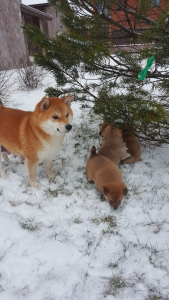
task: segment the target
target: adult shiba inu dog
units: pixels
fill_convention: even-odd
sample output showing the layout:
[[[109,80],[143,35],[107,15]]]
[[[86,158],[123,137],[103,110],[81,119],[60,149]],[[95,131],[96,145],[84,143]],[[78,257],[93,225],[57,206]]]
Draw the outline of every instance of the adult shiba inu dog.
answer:
[[[33,112],[19,110],[5,107],[0,102],[0,144],[12,153],[21,155],[25,157],[29,178],[30,184],[35,187],[39,186],[36,177],[37,167],[40,162],[46,161],[46,171],[49,178],[55,177],[51,170],[52,165],[52,161],[59,153],[65,136],[72,128],[73,113],[70,107],[72,96],[69,95],[63,98],[51,97],[52,98],[43,97],[41,101],[36,106]],[[0,157],[0,177],[6,177],[6,175],[2,168],[1,161],[1,154]]]
[[[96,154],[96,149],[94,145],[91,150],[91,153],[86,166],[86,178],[89,183],[95,183],[96,186],[100,193],[104,195],[104,196],[110,204],[112,206],[116,209],[120,206],[121,202],[125,195],[127,195],[127,188],[125,184],[122,180],[122,173],[118,167],[110,160],[106,157],[97,153]]]

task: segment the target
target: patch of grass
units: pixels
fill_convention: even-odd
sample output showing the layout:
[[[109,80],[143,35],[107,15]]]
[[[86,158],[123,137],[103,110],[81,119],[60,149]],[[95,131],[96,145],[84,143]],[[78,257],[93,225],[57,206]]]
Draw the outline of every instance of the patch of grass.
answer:
[[[168,300],[169,298],[168,296],[162,295],[159,291],[158,292],[156,287],[152,287],[150,288],[149,286],[148,295],[145,299],[146,300]]]
[[[59,192],[58,189],[54,190],[51,190],[50,188],[48,189],[44,192],[48,195],[46,196],[53,197],[58,197]]]
[[[52,190],[51,188],[48,188],[45,192],[48,197],[58,197],[59,194],[63,194],[67,196],[71,196],[73,194],[73,190],[68,190],[66,187],[67,185],[65,181],[64,183],[57,186],[57,189]]]
[[[116,222],[116,218],[114,216],[108,215],[110,216],[102,216],[98,218],[93,218],[92,221],[94,223],[97,225],[101,224],[102,223],[106,223],[108,225],[107,230],[102,233],[106,234],[107,233],[114,234],[114,230],[113,229],[117,226]]]
[[[147,299],[145,300],[163,300],[165,299],[161,296],[153,295],[149,295]]]
[[[25,200],[25,204],[26,204],[30,206],[34,206],[35,204],[27,200],[26,202]]]
[[[0,196],[4,195],[3,194],[3,189],[1,189],[0,192]]]
[[[77,224],[79,224],[83,223],[83,221],[80,217],[76,217],[73,222]]]
[[[129,288],[134,289],[135,285],[135,283],[126,279],[123,275],[114,275],[109,281],[108,289],[105,294],[107,295],[111,295],[115,297],[120,291],[126,289],[124,288]]]
[[[34,220],[29,219],[24,222],[20,222],[20,224],[22,228],[27,230],[28,231],[32,232],[38,230],[39,228],[37,224],[35,223],[34,225],[32,221]]]
[[[20,203],[16,202],[12,200],[8,202],[12,205],[11,206],[15,207],[20,205]]]
[[[117,226],[115,217],[113,216],[103,216],[99,219],[101,219],[101,221],[108,224],[108,226],[112,228],[112,227],[116,227]]]
[[[166,220],[163,220],[161,223],[157,221],[155,222],[156,221],[151,221],[151,222],[144,224],[147,226],[154,226],[155,227],[153,231],[156,235],[157,234],[161,231],[162,227],[166,222]]]

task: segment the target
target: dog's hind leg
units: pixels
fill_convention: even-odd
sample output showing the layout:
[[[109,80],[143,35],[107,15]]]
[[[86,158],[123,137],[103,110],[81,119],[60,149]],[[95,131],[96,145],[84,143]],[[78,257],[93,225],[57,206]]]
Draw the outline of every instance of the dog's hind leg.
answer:
[[[135,163],[136,162],[136,158],[135,160],[134,156],[130,156],[132,157],[127,158],[123,160],[122,159],[122,164],[125,164],[130,163],[128,164],[132,163]]]
[[[121,148],[120,155],[120,160],[123,160],[131,157],[131,154],[126,151],[128,150],[125,143],[123,143],[123,148]]]
[[[51,160],[46,160],[46,171],[48,178],[52,179],[56,176],[52,173],[51,169],[52,167],[52,162],[54,161]]]
[[[5,172],[3,171],[2,167],[1,154],[1,144],[0,147],[0,177],[7,178],[7,176]]]
[[[86,171],[86,179],[88,183],[93,184],[94,184],[94,181],[90,178],[87,170]]]
[[[25,159],[25,162],[28,172],[30,185],[34,187],[39,188],[39,184],[36,179],[36,175],[38,163],[38,161],[36,161],[34,162],[28,159]]]

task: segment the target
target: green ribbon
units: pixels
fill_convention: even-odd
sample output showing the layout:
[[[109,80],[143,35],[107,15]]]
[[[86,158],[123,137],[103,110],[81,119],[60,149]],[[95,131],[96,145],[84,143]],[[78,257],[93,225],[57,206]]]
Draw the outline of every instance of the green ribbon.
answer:
[[[153,63],[155,58],[153,57],[155,56],[151,56],[147,61],[147,65],[146,66],[138,75],[138,81],[144,80],[146,84],[146,82],[145,80],[147,73],[148,69],[152,66]]]
[[[155,58],[153,57],[155,56],[151,56],[147,61],[147,65],[146,66],[138,75],[138,81],[144,80],[146,84],[146,80],[145,80],[147,73],[148,69],[152,66],[153,63]],[[165,40],[168,36],[169,38],[169,35],[168,35],[162,40]],[[161,40],[160,42],[156,44],[156,46],[162,42]]]

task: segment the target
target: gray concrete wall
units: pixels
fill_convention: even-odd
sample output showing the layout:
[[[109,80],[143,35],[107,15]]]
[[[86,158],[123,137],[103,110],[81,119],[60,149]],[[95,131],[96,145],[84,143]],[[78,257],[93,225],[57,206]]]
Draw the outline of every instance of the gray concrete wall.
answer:
[[[20,27],[21,22],[22,22],[19,4],[20,0],[0,0],[0,70],[4,70],[8,69],[17,68],[22,66],[21,61],[23,57],[27,57],[27,48],[26,46],[22,29]]]
[[[49,37],[57,39],[56,38],[56,36],[57,32],[62,31],[62,32],[66,32],[66,27],[62,24],[60,14],[59,12],[55,10],[53,6],[47,6],[44,11],[49,14],[53,16],[54,17],[53,20],[48,22],[48,27],[49,33],[48,31]]]

